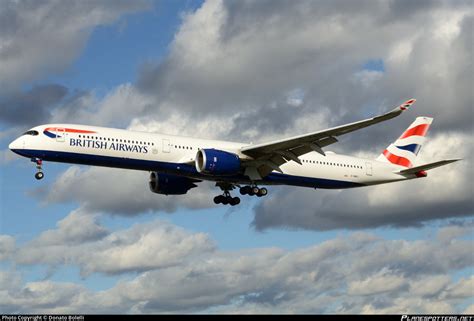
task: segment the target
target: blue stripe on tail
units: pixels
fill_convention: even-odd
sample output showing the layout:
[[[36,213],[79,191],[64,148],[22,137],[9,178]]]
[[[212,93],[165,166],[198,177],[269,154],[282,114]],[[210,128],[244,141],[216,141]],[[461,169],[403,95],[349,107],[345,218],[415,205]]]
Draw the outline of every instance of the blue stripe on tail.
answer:
[[[395,146],[398,148],[404,150],[409,151],[417,155],[420,149],[421,149],[421,145],[417,144],[408,144],[410,145],[400,146]]]

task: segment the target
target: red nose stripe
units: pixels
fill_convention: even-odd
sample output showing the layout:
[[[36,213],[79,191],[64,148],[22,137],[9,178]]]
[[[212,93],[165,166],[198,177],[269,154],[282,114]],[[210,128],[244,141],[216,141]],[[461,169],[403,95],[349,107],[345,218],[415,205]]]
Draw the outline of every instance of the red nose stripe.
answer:
[[[45,131],[57,131],[59,130],[70,133],[84,133],[82,134],[90,133],[88,134],[97,133],[93,131],[92,131],[76,129],[65,128],[49,127],[51,128],[46,128]]]

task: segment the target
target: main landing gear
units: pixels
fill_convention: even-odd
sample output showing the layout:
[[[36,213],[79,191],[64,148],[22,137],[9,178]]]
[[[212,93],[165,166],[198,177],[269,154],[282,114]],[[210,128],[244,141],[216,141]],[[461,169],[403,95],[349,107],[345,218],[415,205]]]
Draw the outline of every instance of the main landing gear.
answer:
[[[217,181],[216,186],[220,187],[223,192],[224,192],[223,195],[219,195],[214,198],[214,203],[217,204],[229,205],[234,206],[239,204],[240,202],[240,198],[238,197],[233,197],[230,195],[230,191],[235,188],[235,185],[225,182],[218,182]]]
[[[234,206],[240,203],[240,197],[232,197],[229,192],[240,185],[235,185],[230,183],[222,182],[216,182],[216,186],[220,187],[224,191],[223,195],[219,195],[214,198],[214,203],[217,204],[229,205]],[[265,187],[260,188],[255,185],[249,186],[242,186],[239,190],[241,195],[245,195],[261,197],[268,195],[268,191]]]
[[[30,160],[36,164],[37,173],[36,171],[35,177],[37,180],[41,180],[44,176],[44,174],[42,170],[42,160],[37,158],[34,158]]]
[[[214,203],[217,204],[229,205],[234,206],[239,204],[240,202],[240,198],[238,197],[232,197],[228,191],[225,191],[223,195],[219,195],[214,198]]]
[[[260,188],[256,186],[244,186],[240,188],[240,191],[241,195],[245,195],[254,196],[254,195],[258,197],[266,196],[268,194],[268,190],[264,187]]]

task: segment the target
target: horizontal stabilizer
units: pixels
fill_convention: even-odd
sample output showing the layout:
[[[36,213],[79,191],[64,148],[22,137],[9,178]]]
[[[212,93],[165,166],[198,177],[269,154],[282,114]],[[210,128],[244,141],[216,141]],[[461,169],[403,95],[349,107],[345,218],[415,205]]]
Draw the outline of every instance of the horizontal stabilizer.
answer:
[[[399,171],[398,174],[403,175],[407,175],[416,174],[422,171],[424,171],[428,170],[442,166],[461,160],[462,159],[451,159],[447,160],[444,160],[426,164],[418,166],[403,170]]]

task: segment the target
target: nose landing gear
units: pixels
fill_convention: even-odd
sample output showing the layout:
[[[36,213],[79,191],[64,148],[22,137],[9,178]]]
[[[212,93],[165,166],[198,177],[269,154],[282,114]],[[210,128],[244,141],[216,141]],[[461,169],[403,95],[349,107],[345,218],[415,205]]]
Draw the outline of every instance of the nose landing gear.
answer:
[[[37,173],[36,171],[35,177],[37,180],[41,180],[44,176],[44,174],[42,170],[42,161],[41,159],[33,158],[34,159],[30,160],[36,164]]]
[[[44,173],[42,172],[38,172],[35,174],[35,178],[38,180],[40,180],[44,177]]]

